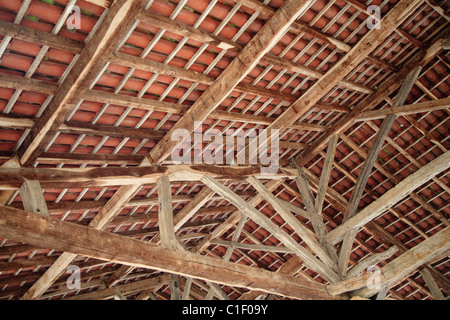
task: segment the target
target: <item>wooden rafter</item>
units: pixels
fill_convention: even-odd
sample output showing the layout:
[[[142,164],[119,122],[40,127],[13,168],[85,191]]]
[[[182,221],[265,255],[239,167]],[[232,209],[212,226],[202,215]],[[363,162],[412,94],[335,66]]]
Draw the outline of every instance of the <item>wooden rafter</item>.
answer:
[[[186,113],[171,129],[161,141],[153,148],[148,156],[151,164],[158,164],[168,156],[177,142],[171,141],[171,137],[173,132],[179,129],[185,129],[192,133],[195,130],[194,125],[194,121],[203,121],[235,87],[256,65],[263,56],[275,45],[288,29],[289,27],[311,2],[306,0],[291,0],[286,2],[247,45],[220,76],[216,80],[202,95]]]
[[[369,297],[375,294],[384,286],[392,287],[397,283],[405,278],[405,276],[413,273],[416,269],[437,256],[450,249],[450,227],[446,227],[446,228],[406,252],[383,267],[381,269],[381,280],[378,288],[363,288],[355,291],[355,295],[365,297]]]
[[[388,115],[384,120],[377,134],[366,158],[353,191],[346,210],[344,214],[344,223],[349,219],[355,215],[365,187],[379,153],[392,126],[396,119],[396,115]],[[343,243],[340,250],[338,266],[341,275],[345,276],[347,272],[348,262],[350,256],[353,243],[356,236],[357,230],[353,229],[344,234]],[[403,83],[393,105],[394,108],[400,105],[403,105],[414,83],[419,75],[421,68],[419,67],[410,73]]]
[[[89,87],[106,62],[108,58],[119,43],[123,34],[132,24],[136,15],[141,8],[141,1],[136,1],[118,0],[113,3],[104,19],[89,43],[80,54],[80,56],[69,74],[58,88],[45,112],[37,121],[22,146],[18,151],[20,158],[20,162],[23,164],[32,162],[33,158],[37,158],[51,138],[50,134],[56,132],[80,97]]]
[[[367,97],[361,102],[349,113],[343,117],[327,130],[327,132],[315,141],[296,158],[296,162],[301,166],[305,165],[319,153],[325,146],[328,142],[330,138],[336,134],[340,134],[352,124],[358,118],[360,114],[374,108],[385,99],[399,88],[402,82],[412,70],[419,66],[424,66],[437,56],[442,50],[441,46],[445,39],[439,39],[428,48],[426,52],[422,51],[417,54],[411,59],[395,74],[387,80],[372,94]]]
[[[370,221],[374,219],[401,199],[408,195],[412,191],[441,172],[450,167],[450,151],[438,157],[417,171],[410,175],[384,194],[377,200],[373,202],[368,206],[363,209],[357,214],[335,229],[328,233],[327,240],[331,243],[337,243],[344,235],[348,230],[352,229],[357,230]]]
[[[380,28],[375,28],[369,31],[360,41],[321,78],[311,87],[293,104],[268,127],[268,130],[280,129],[283,132],[308,111],[327,93],[364,60],[367,55],[378,45],[414,10],[423,2],[416,0],[402,0],[384,16],[380,23]],[[299,164],[303,166],[305,162]]]

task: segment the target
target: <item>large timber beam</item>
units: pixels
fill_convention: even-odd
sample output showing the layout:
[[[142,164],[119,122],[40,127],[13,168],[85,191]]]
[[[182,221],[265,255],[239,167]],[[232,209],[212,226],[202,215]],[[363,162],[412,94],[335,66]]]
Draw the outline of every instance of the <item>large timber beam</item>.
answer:
[[[299,299],[334,299],[328,293],[324,285],[298,278],[290,277],[274,273],[191,253],[175,249],[162,247],[137,240],[54,219],[41,216],[21,210],[0,206],[0,236],[11,240],[62,251],[69,251],[75,254],[136,267],[145,268],[196,278],[221,284],[258,290]]]
[[[144,184],[149,184],[156,183],[161,176],[168,176],[171,181],[200,181],[203,176],[208,175],[217,179],[231,179],[242,180],[252,176],[259,178],[271,180],[288,179],[296,178],[297,174],[295,170],[290,168],[279,168],[277,173],[270,175],[261,174],[261,168],[257,167],[239,167],[208,165],[169,165],[167,166],[137,167],[119,168],[77,168],[67,169],[23,168],[0,168],[0,190],[10,190],[17,189],[22,185],[25,180],[39,180],[43,187],[62,184],[66,187],[74,186],[79,187],[108,186]]]
[[[40,154],[51,139],[51,134],[57,131],[59,127],[64,121],[80,97],[88,88],[108,60],[109,55],[114,51],[121,40],[123,35],[131,26],[134,21],[134,18],[141,8],[143,3],[139,0],[116,0],[111,6],[104,19],[92,38],[82,51],[78,59],[70,72],[61,84],[41,117],[36,122],[31,131],[18,151],[21,164],[29,164]]]
[[[313,1],[309,0],[288,0],[253,38],[247,45],[216,80],[202,95],[186,113],[172,128],[166,135],[152,150],[148,156],[150,163],[154,164],[158,164],[170,155],[177,142],[171,140],[172,135],[176,130],[185,129],[192,133],[195,130],[194,125],[195,121],[204,121],[207,117],[232,91],[236,86],[257,64],[260,60],[279,40],[288,30],[290,26],[296,19],[308,6]]]
[[[378,199],[363,209],[353,217],[348,220],[327,234],[326,238],[328,242],[335,244],[340,241],[347,231],[352,229],[357,230],[380,215],[396,203],[405,197],[414,190],[440,173],[450,167],[450,150],[430,162],[403,180],[393,188],[389,190]]]

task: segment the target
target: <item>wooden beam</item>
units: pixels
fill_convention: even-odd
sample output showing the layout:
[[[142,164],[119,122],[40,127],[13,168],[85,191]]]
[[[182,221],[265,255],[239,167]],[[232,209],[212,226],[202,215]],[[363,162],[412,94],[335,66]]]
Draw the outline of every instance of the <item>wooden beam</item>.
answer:
[[[285,179],[291,179],[297,176],[296,170],[289,168],[279,168],[278,173],[271,175],[261,174],[261,167],[242,167],[207,165],[163,165],[165,166],[114,168],[80,168],[62,169],[30,168],[6,169],[0,168],[0,190],[12,190],[20,188],[25,180],[39,180],[43,187],[59,185],[63,184],[66,187],[74,186],[78,187],[109,186],[144,184],[154,184],[162,176],[168,176],[171,181],[200,181],[203,176],[208,175],[218,179],[230,179],[243,180],[250,176],[271,180]]]
[[[310,220],[312,224],[319,241],[323,246],[328,246],[325,240],[325,237],[327,233],[326,227],[323,221],[322,211],[316,211],[315,206],[315,200],[313,195],[305,172],[305,168],[298,167],[294,161],[292,164],[297,169],[298,173],[298,178],[296,178],[296,183],[301,195],[303,201],[309,214]],[[330,251],[335,251],[331,248],[327,251],[334,256],[332,257],[335,258],[335,252],[334,254]]]
[[[380,215],[411,192],[430,179],[450,167],[450,150],[429,162],[429,163],[410,175],[384,194],[377,200],[373,202],[362,210],[356,215],[345,222],[338,227],[328,233],[327,238],[326,236],[328,242],[335,244],[341,239],[347,231],[352,229],[357,230]]]
[[[420,274],[422,278],[425,282],[428,287],[429,288],[433,298],[436,300],[445,300],[445,298],[439,287],[436,282],[429,270],[425,268],[424,268],[420,270]]]
[[[163,286],[170,282],[170,275],[161,275],[156,277],[129,283],[118,286],[114,288],[106,288],[98,290],[94,292],[76,295],[72,297],[67,298],[64,300],[104,300],[113,298],[118,292],[124,295],[132,294],[144,290],[149,290],[156,291]]]
[[[364,163],[355,186],[352,192],[350,200],[344,215],[343,223],[355,215],[361,198],[368,179],[372,171],[373,166],[378,156],[380,150],[390,129],[396,118],[394,115],[390,115],[385,118],[381,127],[377,134],[367,157]],[[344,277],[346,276],[348,265],[348,263],[352,249],[353,243],[356,236],[357,230],[352,229],[344,235],[343,243],[342,244],[339,255],[338,266],[339,273]]]
[[[275,129],[286,130],[316,104],[321,98],[341,81],[344,77],[358,66],[372,50],[378,46],[402,21],[423,2],[419,0],[403,0],[398,3],[384,16],[379,25],[379,29],[375,28],[371,30],[341,59],[322,77],[311,87],[293,104],[270,125],[268,129]]]
[[[364,112],[355,120],[356,122],[373,120],[385,118],[388,115],[392,115],[401,116],[435,111],[450,108],[450,98],[442,98],[444,99],[434,100],[418,103],[408,105],[404,105],[393,108],[386,108],[379,110],[370,111]]]
[[[338,280],[339,278],[335,272],[322,262],[317,259],[303,247],[299,245],[296,241],[282,230],[274,225],[271,220],[263,215],[252,206],[223,185],[213,178],[208,176],[204,176],[201,181],[207,185],[207,186],[233,204],[245,215],[275,236],[287,247],[295,251],[298,256],[302,259],[309,268],[317,272],[323,276],[329,281],[334,282]]]
[[[358,177],[358,179],[354,188],[345,213],[343,221],[344,222],[355,215],[357,209],[369,176],[383,144],[396,118],[396,115],[387,115],[376,135],[373,143],[364,162],[363,166]],[[410,91],[421,71],[422,67],[418,67],[409,74],[403,82],[399,92],[397,95],[393,104],[393,108],[402,105],[408,96]]]
[[[321,245],[316,239],[314,234],[302,224],[300,222],[272,193],[273,192],[268,191],[260,181],[250,176],[247,180],[267,202],[269,202],[275,210],[283,219],[302,239],[313,251],[321,260],[322,262],[330,268],[335,269],[336,265],[335,261],[332,260],[328,254]]]
[[[361,288],[366,286],[374,275],[370,273],[365,273],[357,277],[348,278],[336,283],[330,284],[327,288],[330,293],[330,294],[335,295],[341,294],[346,292],[350,292]]]
[[[255,251],[269,252],[286,253],[293,253],[295,252],[291,249],[286,247],[275,246],[271,246],[255,244],[242,243],[237,241],[227,241],[215,239],[213,239],[212,241],[211,239],[211,244],[242,249],[246,250]]]
[[[305,150],[296,158],[296,162],[301,166],[305,166],[310,161],[325,147],[329,140],[333,135],[342,133],[347,128],[354,123],[355,119],[363,112],[374,108],[397,90],[400,86],[402,82],[412,70],[419,66],[424,66],[433,59],[434,59],[441,50],[441,45],[445,39],[440,39],[431,45],[425,52],[421,51],[414,56],[395,74],[393,75],[387,80],[372,94],[367,97],[360,103],[349,113],[336,122],[333,126],[329,128],[327,132],[317,139]]]
[[[194,124],[195,121],[204,121],[208,116],[235,87],[256,65],[259,61],[279,40],[289,28],[290,24],[303,12],[311,2],[311,0],[288,0],[248,44],[217,79],[202,95],[186,113],[171,129],[166,135],[152,150],[148,156],[150,163],[155,164],[159,163],[169,156],[177,142],[171,141],[171,137],[174,132],[179,129],[186,129],[191,132],[195,131]]]
[[[328,187],[328,183],[330,178],[333,165],[333,162],[338,141],[339,137],[336,135],[330,139],[328,146],[326,155],[323,166],[319,184],[317,194],[315,201],[315,210],[318,214],[322,212],[323,203],[325,198],[326,191]]]
[[[20,168],[21,166],[19,160],[17,156],[15,156],[8,160],[0,166],[0,169],[13,168]],[[14,194],[16,192],[13,190],[3,190],[5,191],[0,191],[0,205],[6,205]]]
[[[171,277],[171,283],[170,287],[171,291],[171,296],[170,300],[179,300],[181,299],[180,294],[180,286],[179,282],[178,275],[172,274]]]
[[[57,131],[58,127],[63,123],[67,115],[71,112],[74,105],[91,84],[121,40],[123,33],[129,29],[134,21],[134,18],[141,8],[142,2],[138,0],[115,0],[104,19],[89,43],[82,51],[77,61],[70,72],[61,84],[44,113],[36,122],[31,131],[18,151],[20,158],[21,164],[30,164],[34,159],[38,157],[52,137],[51,134]]]
[[[167,176],[164,176],[159,179],[157,183],[159,204],[158,209],[158,224],[160,232],[161,241],[161,245],[172,248],[176,248],[177,246],[176,235],[175,235],[173,218],[172,197],[170,182]]]
[[[184,287],[183,294],[181,298],[181,300],[189,300],[190,292],[191,292],[191,288],[193,280],[192,278],[188,277],[186,280],[185,286]]]
[[[0,207],[0,237],[62,251],[70,251],[75,254],[112,262],[177,274],[210,281],[221,284],[254,289],[299,299],[311,298],[316,299],[328,299],[332,298],[327,292],[324,285],[303,280],[245,266],[170,248],[165,248],[137,240],[106,232],[99,231],[89,227],[80,226],[67,222],[40,216],[20,210],[7,207]]]
[[[157,62],[147,59],[140,58],[122,53],[115,53],[109,60],[113,63],[120,65],[124,65],[129,67],[133,67],[140,70],[167,75],[189,81],[196,82],[203,84],[210,85],[214,83],[215,79],[214,77],[201,73]],[[236,91],[242,92],[254,95],[259,95],[283,101],[292,102],[298,99],[293,95],[281,92],[243,83],[238,83],[235,88]],[[175,21],[169,19],[171,22]]]
[[[363,273],[369,268],[372,266],[376,265],[381,262],[386,260],[393,256],[400,249],[395,246],[392,246],[392,247],[385,251],[373,254],[366,258],[360,261],[349,270],[347,274],[347,278],[352,278],[360,276]]]
[[[0,34],[16,39],[33,43],[37,43],[41,45],[50,47],[59,50],[63,51],[67,51],[76,54],[80,54],[84,46],[83,42],[76,41],[68,38],[39,30],[21,25],[6,21],[0,19]]]
[[[446,227],[446,228],[420,243],[397,258],[381,268],[381,276],[379,288],[370,289],[368,288],[363,288],[355,291],[355,295],[363,297],[370,297],[377,293],[382,287],[386,285],[390,287],[403,280],[407,276],[414,272],[419,267],[431,260],[435,257],[450,249],[450,227]]]
[[[103,230],[114,217],[118,214],[125,204],[136,193],[140,187],[140,185],[131,185],[129,186],[121,187],[107,203],[89,223],[89,228],[97,230]],[[45,292],[58,278],[61,274],[65,272],[72,262],[73,262],[77,255],[69,252],[63,252],[38,281],[36,281],[30,289],[23,295],[22,300],[32,300],[37,299],[42,296]]]
[[[327,287],[330,293],[331,294],[336,295],[355,290],[360,288],[366,286],[370,279],[374,277],[374,273],[367,273],[366,270],[371,267],[374,266],[392,256],[395,252],[399,251],[397,247],[394,246],[389,249],[383,252],[374,254],[367,258],[363,260],[353,267],[347,274],[347,278],[337,283],[331,284]]]
[[[31,181],[27,179],[20,188],[19,190],[22,200],[24,208],[27,211],[36,213],[45,216],[50,216],[45,199],[44,200],[43,192],[40,185],[39,181],[35,180]]]

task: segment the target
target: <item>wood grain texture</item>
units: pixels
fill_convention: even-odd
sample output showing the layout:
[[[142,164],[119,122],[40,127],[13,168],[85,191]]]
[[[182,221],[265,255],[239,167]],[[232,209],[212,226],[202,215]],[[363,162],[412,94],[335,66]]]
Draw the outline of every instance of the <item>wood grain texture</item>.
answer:
[[[0,207],[0,235],[4,238],[63,251],[70,251],[75,254],[137,267],[148,268],[210,281],[221,284],[258,290],[301,299],[334,299],[328,294],[324,285],[262,270],[258,270],[242,265],[223,261],[175,249],[165,248],[114,234],[108,233],[62,221],[35,215],[21,210],[5,207]]]

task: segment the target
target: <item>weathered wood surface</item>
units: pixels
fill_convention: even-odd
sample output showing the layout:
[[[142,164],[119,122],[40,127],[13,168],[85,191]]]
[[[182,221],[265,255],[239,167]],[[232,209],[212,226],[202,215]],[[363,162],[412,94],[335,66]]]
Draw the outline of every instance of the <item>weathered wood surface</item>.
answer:
[[[201,96],[187,112],[176,123],[161,141],[153,148],[148,156],[150,163],[155,164],[159,163],[168,157],[176,142],[170,141],[172,133],[179,129],[186,129],[190,132],[195,131],[194,124],[195,121],[204,121],[207,117],[235,87],[257,64],[260,60],[280,39],[299,15],[304,11],[311,2],[311,0],[290,0],[285,3],[277,12],[252,39],[240,53],[221,74],[216,80]]]
[[[175,249],[165,248],[134,239],[96,230],[92,228],[75,225],[70,223],[40,216],[20,210],[7,207],[0,207],[0,236],[12,240],[45,247],[63,251],[69,251],[75,254],[132,266],[152,269],[210,281],[221,284],[254,289],[300,299],[332,299],[324,285],[316,284],[297,278],[290,277],[233,263],[223,261]]]
[[[28,164],[37,158],[51,138],[51,133],[56,132],[81,96],[88,88],[108,59],[110,55],[119,43],[123,34],[127,31],[134,21],[134,17],[140,10],[143,2],[139,0],[115,0],[101,24],[92,38],[82,51],[72,69],[56,91],[54,96],[43,114],[36,122],[31,131],[18,151],[21,164]]]
[[[430,162],[429,163],[407,177],[394,187],[386,192],[377,200],[373,202],[347,221],[327,234],[327,241],[331,243],[336,244],[349,229],[358,229],[366,224],[380,215],[397,202],[406,196],[421,185],[443,171],[450,167],[450,150]]]
[[[258,178],[273,180],[284,179],[290,179],[297,176],[296,171],[290,168],[279,168],[277,173],[269,175],[261,174],[261,168],[257,167],[241,167],[206,165],[166,165],[162,166],[117,168],[80,168],[67,169],[23,168],[14,169],[8,168],[0,168],[0,190],[10,190],[17,189],[22,185],[25,180],[39,180],[42,186],[61,186],[68,187],[73,186],[80,187],[109,186],[143,184],[153,184],[162,176],[168,176],[171,181],[199,181],[203,176],[208,175],[217,179],[230,179],[243,180],[251,176]]]

